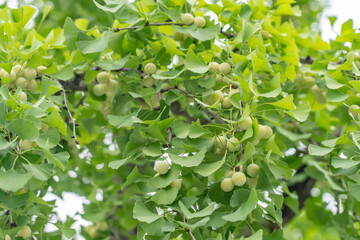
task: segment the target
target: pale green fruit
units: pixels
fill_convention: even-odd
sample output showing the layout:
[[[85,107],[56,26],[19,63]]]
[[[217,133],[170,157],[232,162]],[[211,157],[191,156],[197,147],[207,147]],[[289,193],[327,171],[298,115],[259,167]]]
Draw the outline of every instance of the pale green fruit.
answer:
[[[118,87],[118,82],[116,80],[110,79],[108,83],[106,85],[106,92],[110,92],[113,93],[116,89],[117,85]]]
[[[157,70],[155,74],[158,75],[159,75],[164,72],[164,71],[160,69],[158,70]]]
[[[14,72],[15,75],[21,75],[23,70],[21,65],[17,64],[18,65],[14,65],[11,71]]]
[[[227,142],[227,149],[231,152],[238,151],[240,150],[240,146],[239,142],[240,142],[237,138],[234,137],[230,138]]]
[[[3,69],[1,69],[0,72],[0,78],[5,77],[10,77],[10,75]]]
[[[103,84],[107,84],[109,82],[110,78],[109,74],[108,73],[108,72],[103,71],[98,73],[96,78],[99,83]]]
[[[23,73],[23,77],[24,77],[29,80],[37,78],[36,77],[37,73],[35,69],[31,68],[26,68]]]
[[[184,37],[183,33],[182,33],[175,31],[173,34],[173,39],[176,41],[182,41]]]
[[[8,234],[5,236],[5,240],[11,240],[11,238]]]
[[[211,96],[211,99],[214,104],[218,99],[220,99],[221,102],[223,98],[223,95],[221,91],[222,90],[216,90],[218,91],[214,91]]]
[[[238,125],[241,129],[246,130],[250,127],[252,126],[252,120],[250,116],[247,117],[238,123]]]
[[[224,98],[222,102],[222,107],[226,109],[231,108],[233,106],[231,102],[230,103],[230,99],[228,96]]]
[[[252,142],[253,145],[257,145],[259,143],[260,139],[259,134]]]
[[[235,172],[232,176],[232,183],[236,186],[240,186],[244,185],[246,181],[246,177],[244,173],[240,172]]]
[[[219,67],[219,64],[216,62],[210,62],[209,65],[210,69],[209,67],[209,72],[212,73],[216,73],[214,72],[218,71]]]
[[[21,149],[23,150],[21,151],[26,151],[30,149],[32,149],[33,145],[33,143],[31,141],[27,140],[20,140],[19,144]]]
[[[155,79],[151,76],[148,75],[144,77],[143,81],[143,85],[146,87],[150,87],[154,85],[155,83]]]
[[[253,163],[252,163],[248,165],[246,170],[248,175],[251,177],[255,177],[258,176],[259,170],[259,166],[257,164]]]
[[[169,163],[168,165],[167,161],[156,161],[154,167],[156,172],[162,175],[167,173],[169,170]]]
[[[221,189],[225,192],[230,192],[234,187],[234,185],[232,181],[232,178],[226,178],[222,180],[221,185]]]
[[[234,173],[234,172],[235,171],[231,170],[226,173],[224,178],[232,178],[232,177]]]
[[[38,66],[36,69],[37,74],[38,76],[42,76],[46,74],[44,71],[45,70],[48,68],[44,66]]]
[[[184,13],[186,14],[182,14],[181,19],[182,23],[186,24],[188,25],[193,24],[194,20],[194,18],[192,14],[190,13]]]
[[[238,90],[234,89],[233,89],[229,91],[228,96],[230,99],[231,97],[231,96],[239,92]]]
[[[206,24],[206,22],[205,18],[201,16],[198,16],[194,18],[194,24],[196,24],[199,28],[203,28]]]
[[[312,93],[316,96],[320,95],[322,91],[321,90],[316,84],[314,85],[313,85],[311,89]]]
[[[151,99],[152,105],[155,109],[156,108],[160,106],[160,103],[158,94],[153,94],[155,95],[152,95]]]
[[[170,86],[167,82],[162,82],[161,88],[163,89],[167,89],[171,87]]]
[[[105,94],[106,92],[107,86],[104,84],[96,84],[93,89],[94,94],[97,96],[101,96]]]
[[[95,225],[96,228],[100,231],[106,231],[108,228],[108,224],[106,222],[102,221],[101,222],[97,222]]]
[[[44,132],[48,131],[49,127],[47,124],[42,123],[41,130]]]
[[[97,227],[96,229],[95,225],[90,225],[86,227],[85,227],[84,231],[92,238],[96,238],[98,234],[97,233]]]
[[[293,82],[297,82],[298,81],[302,78],[302,74],[296,74],[295,79],[294,77]]]
[[[358,116],[359,115],[357,111],[355,110],[358,110],[360,107],[357,105],[351,105],[348,110],[349,115],[352,115],[354,118]]]
[[[223,136],[218,136],[215,138],[215,142],[214,142],[216,147],[220,149],[225,149],[227,144],[227,139]]]
[[[147,63],[144,68],[144,70],[145,74],[152,75],[150,74],[155,74],[157,70],[157,66],[156,68],[155,64],[151,63]]]
[[[21,92],[19,95],[20,102],[21,101],[27,101],[27,96],[25,92]]]
[[[223,78],[220,74],[216,74],[215,77],[216,81],[219,83],[223,82]]]
[[[35,79],[31,79],[33,80],[28,81],[26,88],[30,90],[36,90],[37,88],[37,83]]]
[[[106,97],[108,100],[112,100],[114,96],[114,92],[109,92],[109,91],[105,93]]]
[[[249,178],[248,176],[247,181],[247,182],[251,187],[256,188],[257,183],[258,179],[258,177]]]
[[[216,151],[217,154],[222,156],[223,155],[225,154],[225,150],[223,149],[217,148]]]
[[[266,132],[266,128],[262,125],[259,124],[258,127],[258,136],[259,138],[263,138],[264,137]]]
[[[27,88],[28,81],[24,78],[23,77],[19,77],[16,81],[16,86],[20,87],[24,89]]]
[[[32,232],[30,227],[29,226],[25,226],[21,228],[17,234],[18,237],[21,237],[25,239],[31,236]]]
[[[313,77],[309,76],[305,76],[304,79],[303,83],[303,87],[310,87],[314,85],[315,83],[315,79]]]
[[[354,62],[356,66],[360,71],[360,61],[356,61]]]
[[[170,185],[174,187],[175,187],[180,190],[181,188],[182,183],[181,179],[177,179],[173,181]]]
[[[271,127],[267,125],[263,126],[265,127],[265,131],[266,130],[264,135],[263,138],[267,139],[271,137],[273,133],[273,131]]]
[[[315,96],[318,103],[321,104],[325,104],[327,102],[326,97],[326,92],[322,91],[318,96]]]
[[[225,62],[226,63],[221,63],[219,66],[219,71],[223,74],[225,75],[231,72],[231,68],[230,64],[229,64]]]
[[[10,72],[10,77],[14,79],[17,77],[16,73],[13,71]]]
[[[261,30],[261,34],[263,39],[266,40],[267,40],[273,36],[268,32],[263,30]]]

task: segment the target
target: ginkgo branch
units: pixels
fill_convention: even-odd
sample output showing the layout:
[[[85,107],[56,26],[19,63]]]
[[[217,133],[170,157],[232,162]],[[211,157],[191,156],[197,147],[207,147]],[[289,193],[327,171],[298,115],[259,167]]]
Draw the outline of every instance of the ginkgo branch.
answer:
[[[149,22],[145,23],[145,25],[141,26],[133,26],[118,28],[116,28],[112,31],[117,32],[124,30],[135,30],[141,27],[158,26],[167,26],[174,25],[183,26],[187,24],[181,23],[168,22],[160,23],[147,23]]]

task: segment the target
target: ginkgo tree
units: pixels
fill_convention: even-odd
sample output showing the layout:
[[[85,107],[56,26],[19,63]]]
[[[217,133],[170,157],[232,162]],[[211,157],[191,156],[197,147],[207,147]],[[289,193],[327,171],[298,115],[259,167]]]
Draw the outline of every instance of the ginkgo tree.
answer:
[[[23,5],[16,9],[0,8],[0,39],[0,239],[75,239],[80,235],[87,239],[208,239],[220,240],[241,239],[358,239],[360,235],[360,156],[359,132],[360,116],[360,36],[349,20],[342,25],[341,33],[333,40],[326,43],[310,25],[321,8],[311,14],[308,5],[317,1],[269,0],[232,1],[176,0],[109,0],[73,2],[74,8],[84,7],[84,15],[70,16],[57,25],[63,17],[58,0],[54,6],[46,4],[38,8]],[[69,217],[64,222],[57,218],[55,201],[45,201],[48,193],[61,197],[65,191],[87,198],[81,218],[93,223],[76,231],[73,227],[75,220]],[[59,230],[49,232],[49,224]],[[331,17],[331,25],[337,20]]]

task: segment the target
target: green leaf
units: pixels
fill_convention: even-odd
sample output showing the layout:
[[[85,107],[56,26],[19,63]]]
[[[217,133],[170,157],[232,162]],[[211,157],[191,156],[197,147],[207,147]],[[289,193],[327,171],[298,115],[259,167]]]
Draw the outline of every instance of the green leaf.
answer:
[[[246,42],[249,38],[259,30],[260,30],[260,28],[256,26],[255,26],[244,19],[242,19],[242,27],[239,33],[234,40],[236,42],[242,43]]]
[[[106,5],[104,6],[100,4],[95,0],[93,0],[93,1],[96,6],[104,11],[108,12],[115,13],[125,4],[125,0],[109,0],[105,1]]]
[[[74,71],[71,65],[67,65],[59,71],[55,73],[51,74],[52,77],[59,80],[67,81],[73,79],[74,79]]]
[[[325,78],[326,86],[330,89],[337,89],[344,86],[344,85],[336,81],[331,75],[327,74],[325,74]]]
[[[278,155],[282,157],[284,157],[283,153],[280,150],[278,146],[275,141],[275,133],[271,138],[266,141],[268,142],[266,142],[264,147],[267,152],[269,152],[271,150]]]
[[[77,28],[71,18],[67,17],[65,21],[64,28],[64,36],[66,41],[67,47],[67,49],[71,52],[75,50],[76,44],[75,44],[78,39],[79,33],[81,30]]]
[[[170,169],[168,173],[166,174],[156,176],[150,179],[149,184],[154,187],[158,188],[162,188],[166,187],[176,179],[179,178],[181,168],[179,165],[173,164],[172,164]]]
[[[43,120],[44,123],[48,125],[49,125],[49,127],[53,128],[57,127],[58,128],[60,133],[61,133],[65,136],[67,136],[67,128],[65,123],[58,111],[59,110],[53,110],[51,114]]]
[[[51,177],[53,173],[54,165],[52,164],[43,163],[41,164],[23,164],[24,168],[30,173],[31,173],[33,177],[41,181],[46,181]]]
[[[227,152],[226,152],[223,157],[220,161],[212,162],[214,163],[202,164],[200,165],[195,168],[194,171],[202,176],[206,177],[212,174],[220,168],[225,163]]]
[[[67,168],[68,161],[70,157],[69,153],[64,151],[64,152],[55,153],[51,153],[48,149],[42,149],[42,150],[44,154],[48,160],[54,162],[61,170],[65,170],[66,166]]]
[[[190,212],[184,204],[180,201],[179,200],[179,205],[186,218],[189,219],[195,218],[208,216],[212,214],[215,209],[215,203],[211,203],[210,205],[203,209],[199,211],[194,213]]]
[[[52,128],[50,129],[44,133],[40,134],[40,136],[35,140],[38,146],[42,148],[46,148],[49,149],[54,147],[58,144],[60,140],[60,136],[58,128]]]
[[[206,147],[203,147],[199,152],[192,156],[178,156],[170,153],[168,154],[171,161],[181,166],[186,167],[194,167],[200,165],[205,156],[207,149]]]
[[[311,106],[310,106],[309,102],[306,102],[302,104],[301,105],[296,107],[296,109],[288,113],[297,120],[301,122],[302,122],[306,121],[308,117],[311,110]]]
[[[244,153],[241,158],[239,163],[236,165],[239,166],[247,161],[255,152],[255,148],[253,144],[249,142],[247,142],[245,148]]]
[[[209,66],[205,64],[203,60],[202,59],[197,57],[194,52],[190,49],[189,48],[185,61],[185,68],[195,73],[204,73],[208,71],[209,70]]]
[[[176,187],[166,187],[168,188],[163,188],[159,190],[156,194],[151,197],[151,200],[158,204],[163,205],[168,205],[172,204],[175,200],[179,191],[180,190]]]
[[[26,118],[21,118],[23,119],[17,119],[10,122],[7,127],[9,131],[10,131],[15,134],[20,135],[18,136],[22,139],[35,140],[39,135],[39,130],[37,125],[36,122]]]
[[[245,240],[263,240],[263,230],[261,229],[259,230],[255,233],[249,237],[245,238]]]
[[[360,201],[360,185],[358,183],[348,182],[348,188],[351,195],[358,201]]]
[[[192,30],[188,30],[188,33],[193,37],[201,41],[206,41],[214,39],[220,32],[220,27],[218,24],[216,25],[205,28],[199,28],[194,31]]]
[[[57,227],[62,234],[67,238],[69,239],[75,235],[76,234],[76,230],[72,229],[67,227],[59,221],[54,224],[53,225]]]
[[[92,40],[80,41],[76,42],[76,45],[83,54],[98,53],[105,51],[107,47],[109,39],[109,33],[108,31],[103,33],[102,37]]]
[[[276,102],[270,103],[269,104],[282,108],[289,110],[290,110],[290,111],[295,109],[295,106],[293,102],[293,95],[291,95],[293,94],[289,95],[282,99]]]
[[[231,222],[244,221],[250,212],[255,209],[258,199],[257,201],[256,191],[253,187],[251,190],[248,198],[244,204],[234,212],[230,214],[223,216],[222,218],[227,221]]]
[[[5,101],[0,101],[0,127],[4,127],[5,125],[6,114],[5,109]]]
[[[12,169],[5,172],[0,172],[0,189],[4,190],[5,191],[10,191],[15,192],[19,190],[31,179],[32,175],[31,173],[19,173]]]
[[[149,210],[144,204],[141,200],[137,200],[135,203],[133,211],[133,216],[136,220],[137,219],[142,222],[151,223],[159,219],[161,217],[156,213],[154,213]]]
[[[334,149],[332,148],[326,148],[311,144],[310,144],[308,148],[309,152],[310,155],[317,156],[323,156],[329,153]]]
[[[279,132],[279,133],[293,142],[297,142],[297,141],[310,138],[313,135],[310,133],[302,134],[294,133],[289,131],[284,128],[280,127],[277,127],[277,132]]]
[[[62,90],[62,86],[58,82],[51,79],[45,76],[42,76],[41,85],[41,92],[42,90],[41,96],[45,96],[46,97],[50,96],[59,91]]]
[[[130,114],[121,116],[109,115],[107,116],[110,124],[118,128],[125,127],[130,127],[135,123],[142,123],[141,119],[137,118],[138,111]]]

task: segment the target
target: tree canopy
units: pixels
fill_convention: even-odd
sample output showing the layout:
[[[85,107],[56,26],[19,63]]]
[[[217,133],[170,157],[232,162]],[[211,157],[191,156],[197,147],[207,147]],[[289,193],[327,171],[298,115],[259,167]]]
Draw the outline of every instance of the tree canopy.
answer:
[[[317,1],[271,0],[230,1],[180,0],[120,0],[66,1],[54,0],[51,5],[36,1],[35,7],[21,4],[18,9],[0,8],[0,25],[0,239],[75,239],[81,235],[86,239],[198,239],[221,240],[244,239],[359,239],[360,233],[360,154],[360,82],[360,37],[350,20],[344,23],[336,40],[323,41],[316,26],[322,7]],[[87,199],[81,217],[93,223],[76,231],[73,227],[75,220],[69,216],[65,222],[56,218],[56,201],[45,201],[48,192],[61,197],[63,192],[72,192]],[[57,231],[48,231],[48,225],[56,226]],[[329,21],[334,24],[336,17],[330,17]]]

